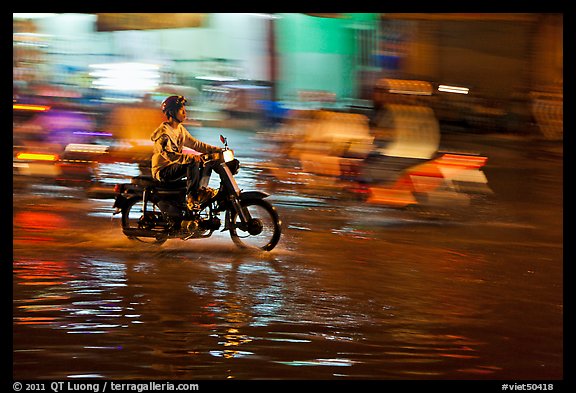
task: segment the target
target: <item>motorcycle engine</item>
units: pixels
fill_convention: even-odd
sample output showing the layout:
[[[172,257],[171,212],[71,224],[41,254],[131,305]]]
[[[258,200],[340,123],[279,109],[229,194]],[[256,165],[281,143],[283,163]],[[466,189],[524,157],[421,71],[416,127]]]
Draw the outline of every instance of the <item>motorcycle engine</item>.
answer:
[[[181,223],[181,229],[185,230],[191,233],[195,231],[199,228],[199,224],[198,220],[183,220]]]

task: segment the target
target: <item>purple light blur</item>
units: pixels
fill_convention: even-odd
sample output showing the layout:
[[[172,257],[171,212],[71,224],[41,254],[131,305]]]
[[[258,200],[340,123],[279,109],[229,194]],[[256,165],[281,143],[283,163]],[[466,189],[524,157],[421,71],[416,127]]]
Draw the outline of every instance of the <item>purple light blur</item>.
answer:
[[[96,132],[77,131],[75,132],[73,132],[73,134],[78,135],[97,136],[112,136],[112,133]]]

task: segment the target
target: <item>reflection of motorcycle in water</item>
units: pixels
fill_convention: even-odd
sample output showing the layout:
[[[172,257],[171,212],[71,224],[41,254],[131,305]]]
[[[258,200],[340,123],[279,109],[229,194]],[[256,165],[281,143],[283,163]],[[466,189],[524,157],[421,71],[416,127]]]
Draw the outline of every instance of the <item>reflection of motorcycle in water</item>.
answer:
[[[275,207],[264,199],[269,195],[259,191],[242,192],[238,186],[234,177],[239,168],[239,163],[234,157],[233,151],[228,148],[226,138],[220,136],[221,141],[226,145],[219,153],[202,155],[204,164],[211,163],[202,167],[201,184],[207,184],[212,170],[218,173],[221,181],[219,190],[217,194],[202,201],[198,207],[191,210],[187,208],[185,197],[185,180],[166,183],[159,182],[148,176],[139,176],[132,178],[131,184],[117,184],[115,191],[115,214],[122,213],[122,229],[127,238],[160,245],[169,239],[180,239],[184,240],[210,237],[217,230],[221,227],[220,213],[225,212],[225,219],[223,231],[228,230],[232,239],[237,246],[243,248],[255,248],[270,252],[277,244],[281,235],[281,222]],[[174,225],[175,217],[179,225]]]

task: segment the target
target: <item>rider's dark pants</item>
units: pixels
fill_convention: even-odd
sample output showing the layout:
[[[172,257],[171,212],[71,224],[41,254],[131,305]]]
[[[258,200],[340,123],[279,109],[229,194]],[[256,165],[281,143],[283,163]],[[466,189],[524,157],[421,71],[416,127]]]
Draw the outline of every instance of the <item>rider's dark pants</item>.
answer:
[[[186,194],[196,196],[198,189],[200,178],[200,164],[196,162],[192,162],[187,164],[173,164],[160,170],[160,178],[167,182],[171,181],[175,181],[186,177]]]
[[[196,162],[192,162],[188,164],[173,164],[160,170],[160,178],[164,181],[175,181],[186,177],[186,194],[196,197],[200,184],[202,172],[205,171],[209,175],[212,170],[220,174],[222,169],[218,162],[208,162],[202,166]]]

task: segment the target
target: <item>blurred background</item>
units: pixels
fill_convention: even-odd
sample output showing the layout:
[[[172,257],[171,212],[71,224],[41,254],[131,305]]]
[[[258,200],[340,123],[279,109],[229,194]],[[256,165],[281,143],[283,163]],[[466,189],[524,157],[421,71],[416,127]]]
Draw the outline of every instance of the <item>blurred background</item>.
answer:
[[[190,98],[189,118],[202,126],[270,132],[278,139],[295,139],[303,123],[331,114],[346,113],[361,116],[339,117],[339,121],[356,125],[341,132],[327,127],[329,135],[339,134],[339,142],[378,144],[388,143],[407,131],[399,117],[422,119],[429,151],[435,151],[438,137],[443,131],[457,129],[466,133],[504,133],[555,140],[562,140],[563,64],[563,14],[517,13],[462,14],[444,13],[256,14],[252,13],[182,14],[69,14],[13,14],[13,19],[13,105],[14,175],[55,178],[60,183],[82,185],[97,183],[99,167],[106,161],[135,163],[145,168],[150,152],[149,134],[162,119],[158,104],[168,95],[181,94]],[[422,116],[422,106],[433,111]]]

